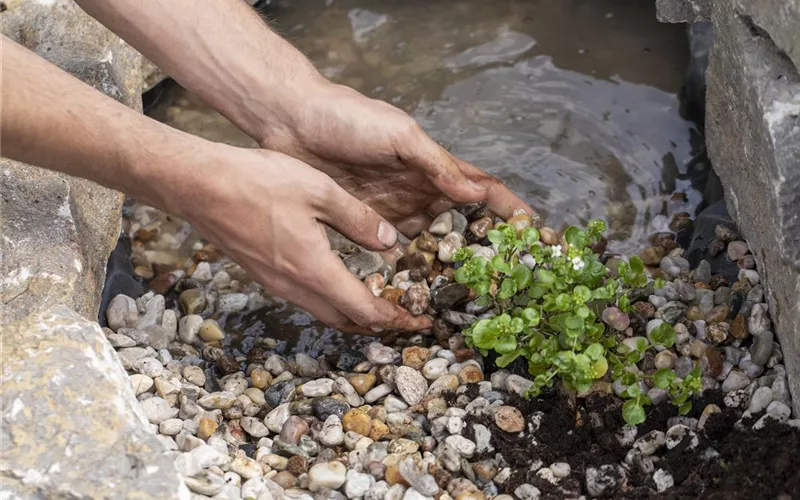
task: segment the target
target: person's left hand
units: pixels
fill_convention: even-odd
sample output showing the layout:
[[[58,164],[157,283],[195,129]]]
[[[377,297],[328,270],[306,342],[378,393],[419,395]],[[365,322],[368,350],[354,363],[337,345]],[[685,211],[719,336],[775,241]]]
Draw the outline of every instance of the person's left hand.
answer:
[[[494,177],[452,155],[430,138],[408,114],[385,102],[368,98],[348,87],[333,84],[324,79],[314,82],[303,90],[304,101],[291,111],[291,122],[272,129],[259,141],[263,147],[290,155],[305,162],[326,173],[349,192],[369,205],[410,238],[429,226],[433,217],[452,207],[454,203],[486,202],[492,211],[503,218],[509,218],[515,209],[523,209],[531,215],[534,211]]]

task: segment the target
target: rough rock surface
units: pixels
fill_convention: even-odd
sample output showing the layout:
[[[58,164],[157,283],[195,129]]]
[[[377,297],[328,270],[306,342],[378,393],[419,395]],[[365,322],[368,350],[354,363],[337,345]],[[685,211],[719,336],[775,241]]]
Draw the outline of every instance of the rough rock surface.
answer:
[[[797,208],[800,199],[800,76],[791,62],[764,32],[753,24],[754,18],[742,16],[730,2],[716,2],[714,10],[715,43],[711,53],[708,74],[708,95],[706,127],[709,154],[725,188],[728,207],[755,256],[767,287],[767,299],[777,325],[777,334],[783,347],[790,388],[795,398],[795,411],[800,409],[800,324],[796,301],[800,288],[800,219]],[[795,0],[785,3],[798,6]],[[759,5],[776,2],[755,2]]]
[[[766,31],[774,44],[790,58],[796,67],[800,67],[800,30],[798,26],[800,19],[800,0],[735,0],[736,9],[757,27]]]
[[[1,404],[3,424],[0,433],[3,460],[0,466],[0,497],[34,499],[57,498],[188,498],[189,494],[161,443],[151,431],[125,372],[98,325],[88,321],[62,305],[5,326],[0,342],[2,357],[0,380],[3,390]]]
[[[119,235],[122,195],[87,181],[39,169],[2,158],[0,211],[4,215],[0,219],[0,253],[3,257],[0,267],[0,316],[6,321],[16,320],[59,303],[66,304],[87,318],[96,318],[106,263]],[[6,9],[2,14],[2,33],[113,98],[136,109],[141,107],[141,55],[85,13],[72,0],[58,0],[47,2],[31,2],[12,0],[4,2]]]
[[[712,0],[656,0],[657,14],[658,19],[662,22],[679,23],[705,21],[711,17],[712,5]]]

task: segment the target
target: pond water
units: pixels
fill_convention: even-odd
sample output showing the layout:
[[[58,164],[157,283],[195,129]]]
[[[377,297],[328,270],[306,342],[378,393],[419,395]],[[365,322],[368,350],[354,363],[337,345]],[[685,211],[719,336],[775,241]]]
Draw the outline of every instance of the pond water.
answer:
[[[610,250],[625,254],[639,252],[650,233],[664,229],[675,212],[692,212],[701,200],[684,166],[703,143],[694,125],[681,117],[677,95],[689,55],[682,26],[657,23],[653,2],[637,0],[505,0],[391,1],[381,0],[289,0],[267,4],[265,15],[277,29],[309,57],[326,76],[376,98],[384,99],[412,114],[431,136],[458,156],[492,173],[547,217],[547,224],[558,229],[570,224],[584,224],[591,218],[607,219],[610,229]],[[266,334],[286,340],[286,346],[313,352],[336,350],[346,339],[295,308],[279,303],[250,317],[229,318],[227,329],[249,336]],[[241,146],[255,146],[253,141],[188,92],[173,85],[149,114],[170,125],[213,140]]]

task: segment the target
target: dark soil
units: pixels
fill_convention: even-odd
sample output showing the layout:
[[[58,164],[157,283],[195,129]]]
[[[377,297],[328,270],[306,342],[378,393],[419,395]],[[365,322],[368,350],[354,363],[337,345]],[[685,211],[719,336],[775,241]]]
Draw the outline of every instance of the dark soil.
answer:
[[[642,474],[636,466],[629,470],[627,480],[613,498],[630,499],[658,498],[663,499],[761,499],[800,500],[800,430],[773,421],[758,431],[738,431],[733,428],[740,415],[737,411],[725,408],[720,390],[706,392],[693,406],[690,416],[697,418],[706,405],[713,403],[725,410],[711,416],[702,431],[698,431],[700,445],[695,449],[687,451],[688,440],[672,450],[661,449],[656,455],[662,458],[655,466],[669,471],[676,485],[662,494],[656,494],[651,474]],[[621,445],[616,436],[623,424],[619,399],[612,396],[595,394],[574,403],[567,396],[554,391],[530,400],[514,398],[506,403],[521,410],[527,422],[531,422],[537,412],[542,412],[541,425],[531,436],[527,431],[522,439],[518,434],[505,433],[496,426],[491,418],[468,416],[464,436],[473,439],[472,424],[479,423],[491,428],[494,451],[476,459],[491,458],[499,450],[513,471],[510,479],[500,490],[511,495],[520,484],[529,483],[540,489],[543,499],[575,498],[586,493],[584,481],[586,468],[622,463],[629,449]],[[529,467],[539,459],[545,467],[554,462],[568,462],[573,469],[570,477],[556,486],[538,477]],[[669,419],[678,415],[674,407],[666,403],[650,408],[646,422],[638,428],[638,437],[654,429],[667,431]],[[704,452],[710,448],[720,454],[718,459],[704,460]],[[758,416],[754,416],[747,427],[751,428]]]

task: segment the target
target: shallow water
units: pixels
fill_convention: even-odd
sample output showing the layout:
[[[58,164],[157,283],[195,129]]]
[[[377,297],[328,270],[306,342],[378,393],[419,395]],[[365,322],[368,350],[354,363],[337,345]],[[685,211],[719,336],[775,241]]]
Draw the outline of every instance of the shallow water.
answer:
[[[631,253],[640,251],[650,233],[664,228],[675,211],[692,211],[702,198],[692,186],[684,166],[701,141],[694,125],[680,117],[677,95],[688,55],[683,27],[657,23],[653,3],[634,0],[424,1],[389,2],[385,0],[291,0],[271,4],[266,15],[328,78],[390,102],[412,114],[430,135],[458,156],[494,174],[546,216],[547,224],[557,228],[602,217],[609,222],[612,252]],[[310,352],[331,351],[345,341],[341,335],[312,321],[306,314],[284,306],[258,313],[258,317],[229,320],[227,328],[250,335],[268,333]],[[173,87],[151,115],[173,126],[210,139],[241,146],[253,146],[254,142],[182,89]]]

